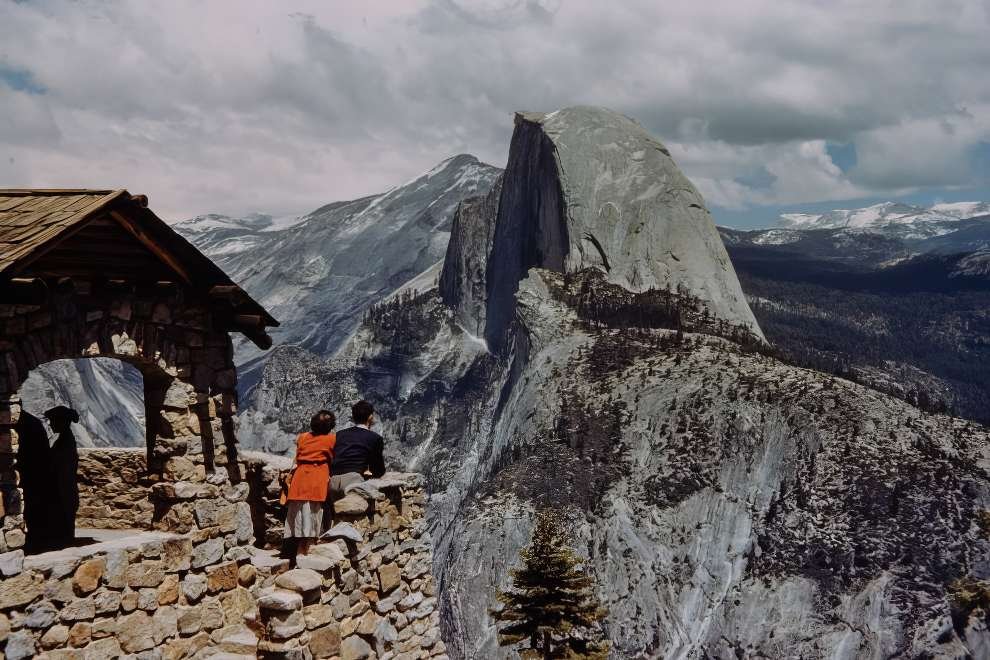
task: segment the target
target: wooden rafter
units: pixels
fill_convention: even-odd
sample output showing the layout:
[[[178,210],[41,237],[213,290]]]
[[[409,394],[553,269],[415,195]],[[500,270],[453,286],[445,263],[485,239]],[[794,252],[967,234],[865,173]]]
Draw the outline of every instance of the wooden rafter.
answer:
[[[115,220],[127,231],[136,238],[160,260],[173,270],[188,284],[192,284],[193,281],[188,272],[173,256],[166,251],[136,223],[132,220],[124,215],[116,211],[111,211],[110,216]]]

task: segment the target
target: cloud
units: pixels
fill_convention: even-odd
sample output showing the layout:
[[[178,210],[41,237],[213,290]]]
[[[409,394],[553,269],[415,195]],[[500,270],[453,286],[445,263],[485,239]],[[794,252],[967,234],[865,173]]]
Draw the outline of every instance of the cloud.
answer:
[[[174,0],[151,9],[141,0],[0,3],[0,180],[4,185],[124,187],[149,194],[155,209],[176,220],[202,211],[302,213],[329,201],[380,191],[429,168],[452,153],[469,152],[496,164],[504,163],[515,109],[547,110],[580,103],[609,106],[635,118],[663,141],[713,205],[735,208],[875,196],[934,187],[973,185],[986,167],[968,167],[980,145],[990,141],[990,86],[982,68],[990,58],[988,4],[980,0],[927,3],[882,1],[781,3],[762,0],[703,3],[658,3],[648,0],[607,3],[567,0],[447,0],[377,3],[303,1],[291,3]],[[845,172],[829,158],[828,143],[852,144],[857,162]]]

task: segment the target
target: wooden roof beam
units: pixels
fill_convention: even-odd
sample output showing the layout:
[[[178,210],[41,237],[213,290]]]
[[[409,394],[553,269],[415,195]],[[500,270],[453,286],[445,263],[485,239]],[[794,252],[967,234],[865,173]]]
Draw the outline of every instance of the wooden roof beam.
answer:
[[[266,350],[272,347],[273,341],[272,337],[265,332],[263,328],[238,327],[234,329],[252,341],[256,346],[262,350]]]
[[[149,249],[156,257],[179,275],[186,284],[192,284],[192,279],[188,271],[170,253],[165,250],[137,223],[118,211],[110,211],[111,217]]]

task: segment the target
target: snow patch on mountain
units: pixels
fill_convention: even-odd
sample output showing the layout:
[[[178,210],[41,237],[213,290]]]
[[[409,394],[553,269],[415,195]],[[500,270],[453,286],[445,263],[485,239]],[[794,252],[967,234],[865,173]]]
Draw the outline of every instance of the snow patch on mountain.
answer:
[[[984,215],[990,215],[990,202],[953,202],[949,203],[939,203],[930,207],[932,211],[943,214],[963,219],[976,217]]]

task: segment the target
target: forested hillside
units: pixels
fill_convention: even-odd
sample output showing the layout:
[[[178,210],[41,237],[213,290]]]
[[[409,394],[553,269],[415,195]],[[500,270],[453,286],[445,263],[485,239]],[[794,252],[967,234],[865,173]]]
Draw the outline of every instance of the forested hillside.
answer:
[[[963,257],[925,257],[908,260],[892,267],[874,270],[795,254],[776,247],[728,246],[747,298],[763,330],[781,357],[796,364],[834,373],[886,391],[928,410],[947,411],[986,423],[990,422],[990,283],[985,276],[961,275],[957,268]]]

